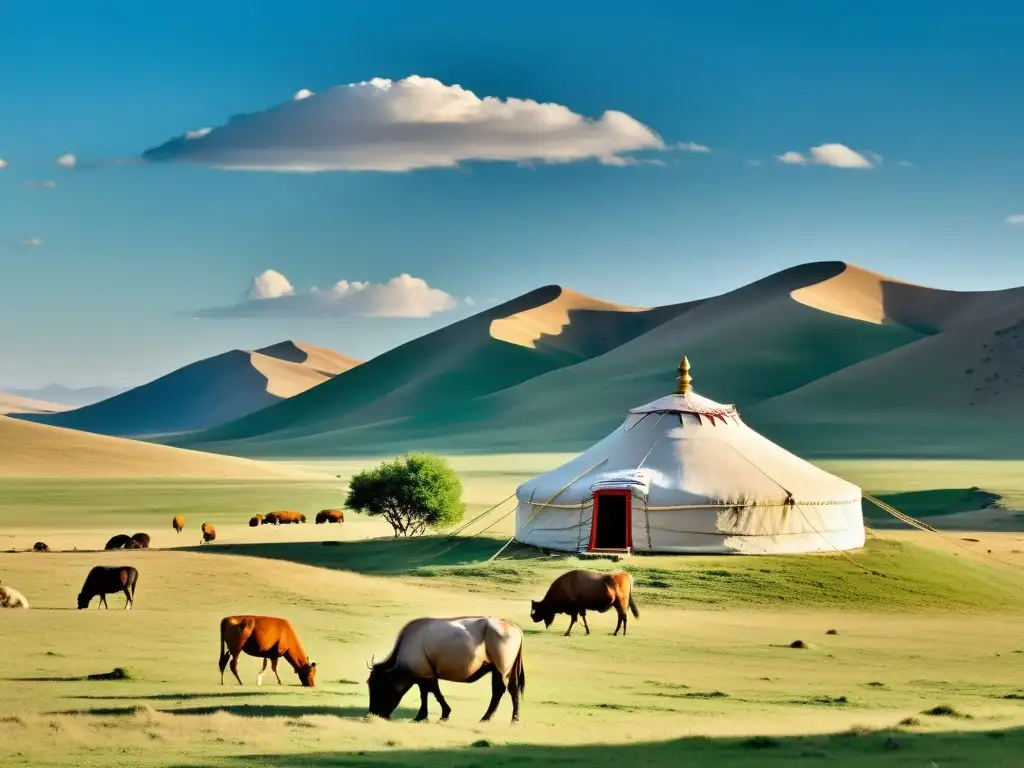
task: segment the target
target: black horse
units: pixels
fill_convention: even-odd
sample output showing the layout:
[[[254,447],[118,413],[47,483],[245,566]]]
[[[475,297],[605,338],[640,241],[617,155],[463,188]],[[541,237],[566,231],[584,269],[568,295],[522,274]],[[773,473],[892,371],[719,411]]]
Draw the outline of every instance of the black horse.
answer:
[[[90,571],[78,596],[77,603],[79,609],[87,608],[92,599],[98,595],[101,600],[97,607],[101,604],[107,609],[106,594],[122,592],[126,595],[126,601],[125,610],[130,610],[133,604],[138,575],[138,570],[130,566],[96,566]]]

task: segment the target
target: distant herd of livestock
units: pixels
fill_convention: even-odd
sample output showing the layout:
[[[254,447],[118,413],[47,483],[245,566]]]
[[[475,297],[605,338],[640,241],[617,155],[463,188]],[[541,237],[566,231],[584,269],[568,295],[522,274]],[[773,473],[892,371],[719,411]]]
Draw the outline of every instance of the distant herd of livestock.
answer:
[[[420,707],[415,720],[427,719],[428,694],[434,696],[441,708],[441,720],[448,719],[452,709],[439,690],[439,681],[471,683],[490,675],[492,696],[482,720],[490,720],[506,690],[512,701],[512,723],[519,719],[520,697],[525,690],[526,678],[523,657],[523,630],[516,624],[490,615],[455,618],[420,617],[407,623],[400,631],[386,660],[369,663],[369,713],[389,719],[407,692],[416,686],[420,694]],[[602,613],[614,609],[619,618],[613,635],[626,634],[627,610],[636,618],[640,615],[632,594],[633,578],[625,571],[604,572],[580,569],[567,571],[552,582],[542,600],[531,602],[530,619],[549,628],[557,615],[566,614],[570,619],[567,637],[580,618],[588,635],[587,611]],[[226,616],[220,623],[219,666],[222,686],[227,666],[241,685],[237,662],[242,654],[264,659],[256,684],[261,687],[268,663],[279,683],[278,662],[282,657],[293,668],[303,687],[315,687],[316,663],[308,658],[291,623],[284,618],[253,615]],[[90,570],[77,597],[77,608],[86,609],[95,597],[107,609],[106,595],[124,593],[126,611],[132,608],[140,572],[132,566],[95,566]],[[144,534],[114,536],[105,548],[147,548],[150,536]],[[27,599],[18,591],[0,584],[0,608],[29,608]],[[306,521],[300,513],[272,513],[261,519],[264,525]],[[343,522],[341,511],[326,510],[317,515],[317,522]],[[204,542],[214,539],[212,525],[202,524]],[[174,518],[174,527],[180,534],[185,522],[180,516]]]

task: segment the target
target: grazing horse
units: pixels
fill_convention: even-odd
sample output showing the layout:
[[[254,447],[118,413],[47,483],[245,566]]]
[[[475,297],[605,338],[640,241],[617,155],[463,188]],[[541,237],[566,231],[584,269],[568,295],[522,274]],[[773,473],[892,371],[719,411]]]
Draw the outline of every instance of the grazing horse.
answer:
[[[128,546],[131,540],[131,537],[125,534],[118,534],[109,539],[104,548],[106,550],[122,549]]]
[[[402,628],[390,656],[380,663],[371,663],[368,681],[370,714],[388,719],[414,684],[419,687],[421,702],[416,721],[425,720],[428,715],[428,694],[432,693],[442,708],[441,719],[446,720],[452,711],[437,685],[439,680],[472,683],[490,673],[492,692],[491,700],[482,720],[490,720],[507,688],[512,700],[512,722],[518,721],[520,696],[525,690],[526,679],[523,658],[523,632],[516,624],[492,617],[464,617],[460,618],[421,618],[411,621]]]
[[[277,671],[278,659],[283,656],[293,668],[304,687],[315,687],[315,675],[316,663],[309,660],[304,651],[291,624],[286,619],[264,616],[240,615],[226,617],[221,621],[220,628],[221,640],[219,665],[223,686],[225,669],[230,661],[230,667],[239,684],[243,685],[238,673],[238,658],[242,653],[263,659],[263,665],[256,684],[260,686],[269,661],[278,683],[282,683]]]
[[[131,536],[130,541],[127,546],[128,549],[138,549],[149,548],[151,538],[149,534],[145,533],[136,533]]]
[[[618,615],[618,621],[613,635],[617,635],[620,628],[625,637],[627,621],[627,606],[636,618],[640,615],[632,594],[632,577],[625,570],[606,573],[581,569],[570,571],[556,578],[541,601],[531,601],[531,618],[535,623],[543,621],[548,628],[557,614],[564,613],[570,615],[570,624],[564,636],[569,636],[578,616],[582,619],[587,635],[590,631],[586,617],[587,610],[603,613],[614,607]]]
[[[134,567],[128,566],[113,567],[107,566],[95,566],[88,574],[82,589],[77,598],[77,605],[79,609],[87,608],[92,599],[98,595],[101,599],[97,606],[103,605],[107,609],[106,595],[121,592],[125,593],[126,601],[125,610],[130,610],[133,605],[138,576],[138,572]]]
[[[20,608],[29,609],[29,603],[23,594],[12,588],[0,585],[0,608]]]
[[[175,531],[180,534],[180,532],[184,529],[185,525],[184,516],[178,515],[173,518],[172,522],[172,526]]]
[[[202,536],[201,543],[207,543],[216,539],[216,532],[213,525],[204,522],[201,527]]]
[[[316,524],[327,523],[344,523],[344,514],[343,510],[331,509],[326,509],[321,511],[316,515],[315,522]]]

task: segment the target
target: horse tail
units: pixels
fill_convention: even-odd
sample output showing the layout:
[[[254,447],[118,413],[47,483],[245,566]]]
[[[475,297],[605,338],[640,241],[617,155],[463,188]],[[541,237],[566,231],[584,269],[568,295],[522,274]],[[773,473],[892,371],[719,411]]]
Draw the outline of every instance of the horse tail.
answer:
[[[639,611],[633,596],[633,579],[631,575],[629,575],[629,607],[634,617],[639,618]]]
[[[227,650],[226,633],[229,621],[228,618],[223,618],[220,624],[220,639],[218,657],[219,662],[225,655]]]
[[[525,697],[526,677],[524,661],[523,646],[523,641],[521,636],[520,647],[515,660],[513,664],[510,676],[515,682],[521,696]]]
[[[132,601],[134,601],[135,592],[138,579],[138,573],[137,569],[132,569],[131,576],[130,590],[131,592]]]

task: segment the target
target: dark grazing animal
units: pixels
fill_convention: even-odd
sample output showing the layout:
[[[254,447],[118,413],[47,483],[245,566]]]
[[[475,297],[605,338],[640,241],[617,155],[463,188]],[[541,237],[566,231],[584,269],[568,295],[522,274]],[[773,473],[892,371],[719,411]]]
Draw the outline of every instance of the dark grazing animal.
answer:
[[[265,523],[276,525],[283,524],[292,524],[305,523],[307,519],[305,515],[295,511],[276,511],[268,514],[264,519]]]
[[[216,532],[213,525],[204,522],[201,527],[202,536],[201,543],[207,543],[216,539]]]
[[[603,613],[614,607],[618,615],[618,621],[613,635],[617,635],[620,628],[625,636],[627,623],[627,606],[636,618],[640,615],[632,594],[633,579],[625,570],[606,573],[580,569],[570,571],[556,578],[541,601],[531,601],[531,618],[535,623],[543,621],[548,628],[558,613],[568,614],[571,620],[565,636],[569,635],[578,617],[582,618],[586,633],[590,634],[586,616],[588,610]]]
[[[41,541],[36,541],[33,546],[33,551],[40,552],[48,552],[49,548],[47,544]]]
[[[249,523],[249,527],[257,527],[261,525],[263,520],[262,515],[258,514],[250,518]]]
[[[512,722],[518,721],[520,696],[525,690],[526,679],[523,657],[523,632],[516,624],[493,617],[463,617],[459,618],[420,618],[407,623],[400,632],[390,656],[380,663],[371,663],[368,681],[370,714],[388,719],[413,684],[419,686],[421,705],[415,720],[427,719],[428,694],[432,693],[442,708],[441,719],[446,720],[452,711],[438,687],[439,680],[472,683],[490,673],[492,693],[490,704],[482,719],[486,721],[492,717],[505,691],[509,691],[512,702]]]
[[[131,541],[131,537],[125,534],[119,534],[110,538],[106,544],[104,550],[110,550],[126,548]]]
[[[134,533],[132,536],[126,548],[131,549],[138,549],[149,548],[151,538],[149,534],[145,533]]]
[[[184,516],[178,515],[173,518],[172,522],[172,526],[176,532],[180,534],[180,532],[184,529],[185,525]]]
[[[125,593],[126,601],[125,610],[130,610],[134,602],[134,596],[138,579],[138,571],[132,566],[95,566],[88,574],[82,589],[77,598],[77,605],[79,609],[86,609],[94,597],[99,596],[100,600],[97,607],[101,605],[108,609],[106,595],[121,592]]]
[[[316,663],[309,660],[304,651],[290,622],[285,619],[265,616],[239,615],[226,617],[221,621],[220,628],[221,639],[219,664],[222,686],[224,682],[224,673],[230,658],[230,668],[237,680],[242,685],[238,672],[238,658],[242,653],[263,659],[263,666],[257,678],[257,685],[260,686],[269,661],[278,683],[282,682],[277,671],[279,657],[284,657],[295,671],[303,687],[315,687],[315,677]]]
[[[327,523],[344,523],[344,511],[335,509],[327,509],[321,511],[316,515],[315,522],[316,524]]]

